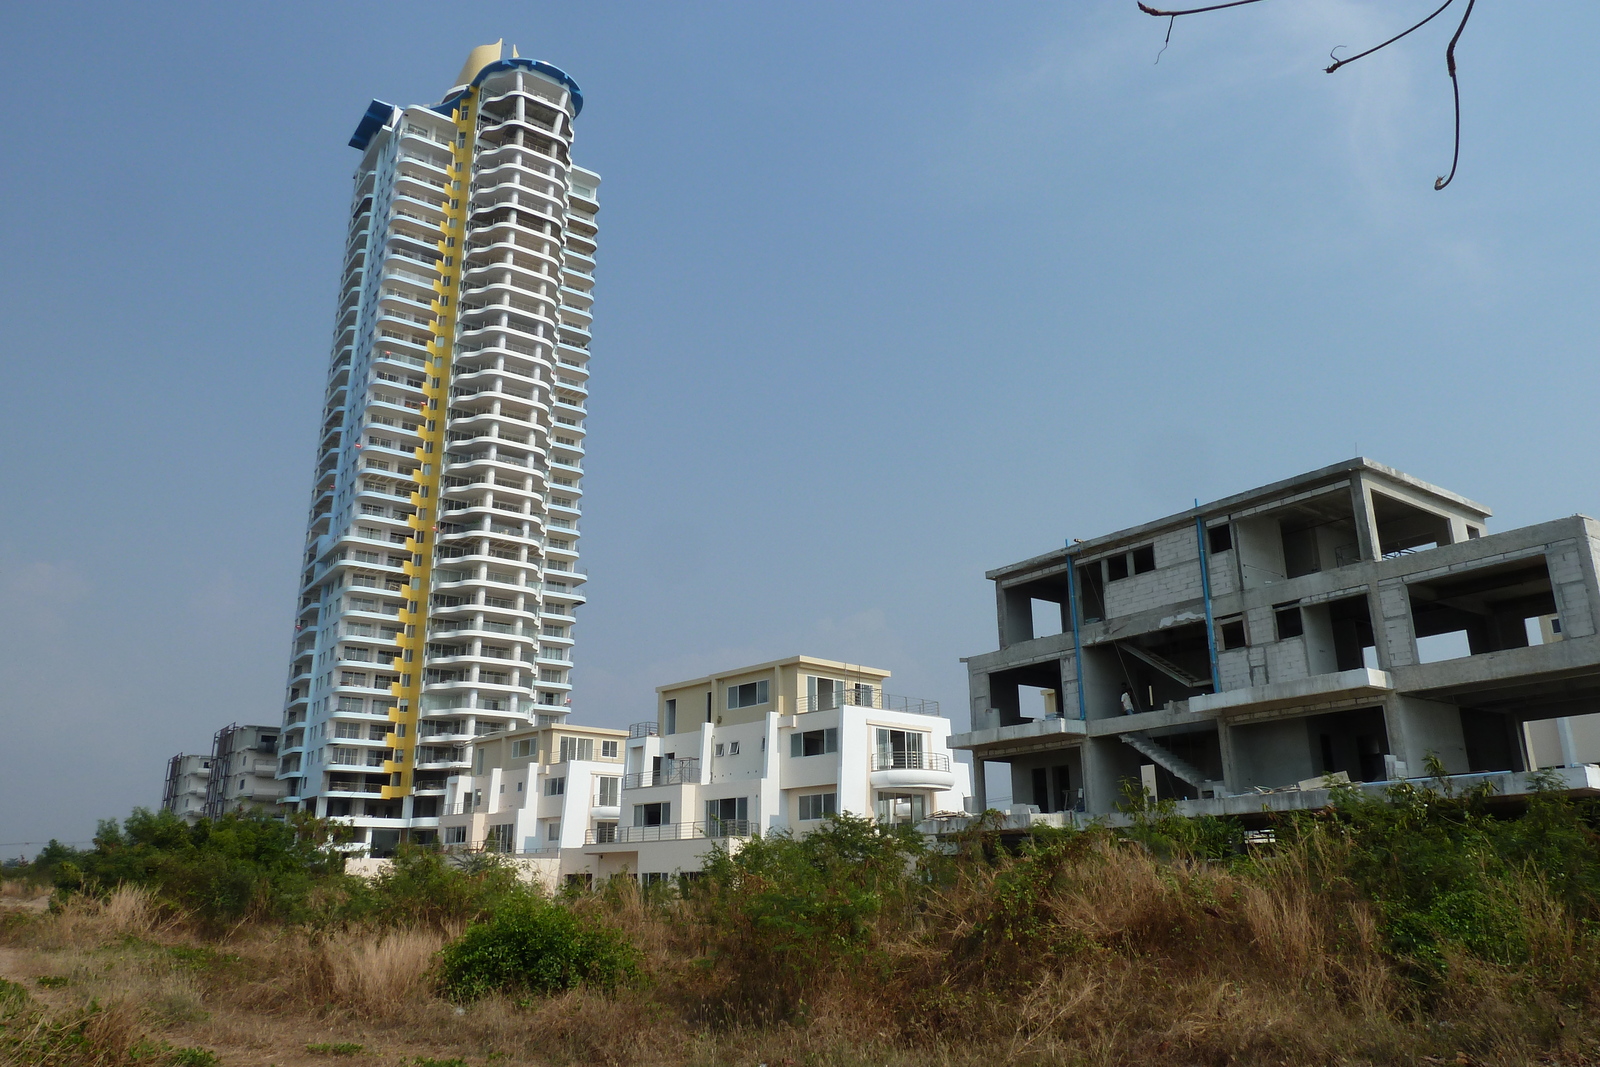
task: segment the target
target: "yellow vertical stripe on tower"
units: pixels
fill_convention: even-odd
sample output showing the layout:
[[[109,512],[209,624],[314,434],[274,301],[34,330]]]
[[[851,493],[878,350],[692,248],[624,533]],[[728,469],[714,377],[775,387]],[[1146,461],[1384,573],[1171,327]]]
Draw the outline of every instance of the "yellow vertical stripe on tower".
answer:
[[[407,520],[414,533],[406,545],[412,555],[404,569],[410,578],[409,596],[400,616],[399,656],[393,662],[402,679],[391,688],[397,702],[389,717],[394,726],[385,740],[396,757],[383,765],[392,778],[381,794],[386,799],[406,797],[412,792],[418,726],[422,702],[432,572],[436,546],[441,478],[449,407],[450,378],[461,285],[466,215],[470,206],[471,170],[474,150],[476,88],[466,90],[453,114],[456,136],[452,149],[451,181],[446,192],[438,247],[436,295],[432,305],[435,320],[430,328],[429,365],[423,388],[425,417],[420,427],[422,443],[416,450],[418,490],[410,497],[416,512]]]

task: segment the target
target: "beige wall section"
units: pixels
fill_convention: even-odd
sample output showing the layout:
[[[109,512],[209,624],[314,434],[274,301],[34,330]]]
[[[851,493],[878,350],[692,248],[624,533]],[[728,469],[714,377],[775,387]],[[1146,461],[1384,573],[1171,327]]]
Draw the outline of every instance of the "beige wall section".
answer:
[[[711,720],[714,725],[735,725],[760,721],[770,713],[795,714],[801,712],[808,691],[807,676],[823,677],[849,685],[858,683],[881,688],[891,672],[866,666],[803,656],[798,656],[757,665],[731,672],[658,687],[658,730],[666,735],[666,708],[668,700],[676,700],[676,725],[678,734],[696,732],[706,720],[707,694],[711,695]],[[769,682],[768,703],[735,709],[728,708],[728,688],[762,680]]]
[[[594,741],[592,758],[594,762],[615,763],[620,768],[623,761],[623,743],[629,734],[626,730],[561,724],[524,728],[480,740],[475,743],[475,750],[482,754],[482,771],[477,766],[478,756],[474,756],[474,773],[482,775],[493,769],[518,770],[535,763],[548,764],[559,762],[561,737],[589,738]],[[616,756],[602,756],[602,741],[618,741]],[[520,741],[531,741],[526,754],[514,755]]]

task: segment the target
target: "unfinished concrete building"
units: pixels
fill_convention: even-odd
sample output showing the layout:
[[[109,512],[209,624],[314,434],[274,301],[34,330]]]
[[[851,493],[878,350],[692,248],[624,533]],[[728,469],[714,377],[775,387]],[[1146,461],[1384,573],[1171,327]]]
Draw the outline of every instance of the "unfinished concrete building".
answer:
[[[1528,769],[1528,724],[1600,711],[1600,598],[1596,582],[1597,522],[1580,515],[1491,535],[1487,507],[1366,459],[1355,459],[1070,546],[989,573],[997,592],[999,650],[969,659],[972,730],[951,736],[951,747],[971,751],[974,762],[1009,765],[1012,801],[1021,812],[1103,814],[1116,811],[1128,787],[1174,800],[1185,813],[1260,811],[1267,791],[1278,809],[1326,802],[1316,785],[1332,774],[1367,783],[1424,776],[1430,755],[1451,775]],[[1600,785],[1600,768],[1578,769],[1574,784]],[[981,768],[975,776],[980,808],[989,804]]]

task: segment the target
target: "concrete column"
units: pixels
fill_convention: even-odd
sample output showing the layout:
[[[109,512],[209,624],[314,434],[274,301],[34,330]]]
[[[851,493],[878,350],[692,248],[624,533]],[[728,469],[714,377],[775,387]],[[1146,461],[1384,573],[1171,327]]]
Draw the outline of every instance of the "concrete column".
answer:
[[[1365,479],[1359,472],[1352,475],[1350,484],[1358,546],[1362,559],[1371,561],[1381,559],[1375,514]]]
[[[976,810],[980,813],[988,809],[986,774],[986,762],[975,752],[972,757],[973,781],[973,790]]]
[[[1556,719],[1555,723],[1560,746],[1562,764],[1569,767],[1579,765],[1582,761],[1578,756],[1570,719],[1566,717]]]
[[[1063,653],[1059,661],[1058,672],[1061,679],[1057,711],[1064,719],[1080,719],[1079,683],[1076,652],[1068,651]]]
[[[1112,813],[1121,799],[1118,762],[1116,749],[1121,743],[1113,737],[1086,737],[1082,749],[1082,784],[1085,791],[1085,813],[1089,816]]]
[[[1220,718],[1217,722],[1217,730],[1224,788],[1225,792],[1230,795],[1242,792],[1239,776],[1236,769],[1235,758],[1231,726]]]
[[[1415,664],[1417,660],[1415,635],[1412,621],[1408,587],[1401,580],[1390,580],[1369,588],[1368,601],[1379,665],[1382,669]]]
[[[1031,601],[1021,591],[1004,589],[997,582],[996,587],[999,633],[999,648],[1032,639]]]
[[[988,673],[969,669],[970,726],[973,731],[999,727],[999,718],[997,714],[991,714],[992,707]]]

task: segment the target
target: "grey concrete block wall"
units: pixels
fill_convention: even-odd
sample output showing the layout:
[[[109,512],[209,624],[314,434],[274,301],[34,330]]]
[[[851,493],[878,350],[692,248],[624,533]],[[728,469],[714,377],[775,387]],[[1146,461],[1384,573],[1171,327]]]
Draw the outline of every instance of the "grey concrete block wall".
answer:
[[[1292,681],[1310,676],[1304,637],[1294,637],[1265,646],[1267,673],[1270,682]]]
[[[1208,555],[1208,576],[1213,598],[1232,595],[1238,591],[1237,571],[1238,565],[1235,550],[1231,549],[1223,552]]]
[[[1265,646],[1277,640],[1276,632],[1275,613],[1273,607],[1268,604],[1247,609],[1244,614],[1249,645],[1253,647]]]
[[[1105,594],[1107,618],[1118,618],[1186,601],[1202,599],[1203,591],[1198,560],[1192,560],[1108,583]]]
[[[1411,665],[1417,662],[1416,644],[1408,589],[1404,580],[1397,578],[1380,582],[1377,596],[1378,610],[1373,620],[1380,664],[1386,667]]]
[[[1250,683],[1250,663],[1247,648],[1218,651],[1218,666],[1221,690],[1225,691],[1249,687]]]
[[[1160,569],[1198,560],[1197,530],[1192,526],[1186,529],[1181,528],[1162,533],[1153,540],[1156,568]]]

